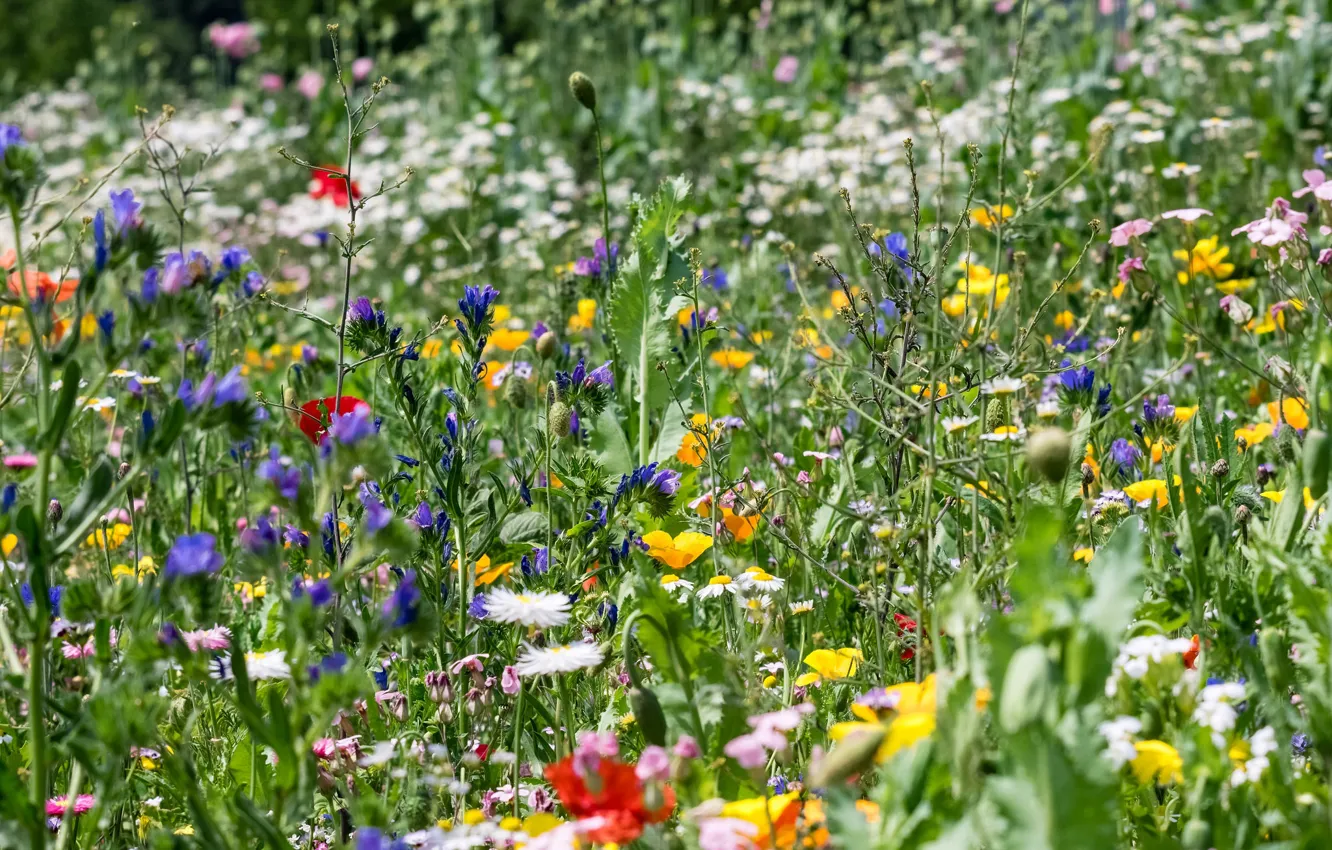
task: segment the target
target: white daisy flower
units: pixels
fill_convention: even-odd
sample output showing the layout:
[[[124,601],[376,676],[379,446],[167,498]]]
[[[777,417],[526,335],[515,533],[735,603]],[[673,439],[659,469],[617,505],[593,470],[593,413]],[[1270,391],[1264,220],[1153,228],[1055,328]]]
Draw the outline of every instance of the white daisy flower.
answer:
[[[95,412],[101,412],[109,410],[115,407],[117,401],[112,397],[101,397],[99,398],[91,398],[82,400],[81,402],[83,409]]]
[[[139,376],[138,379],[139,383],[145,385],[155,385],[161,383],[161,378],[157,376]]]
[[[723,575],[713,577],[709,580],[708,584],[698,590],[696,594],[699,598],[712,598],[720,596],[728,592],[734,594],[737,590],[737,585],[729,576]]]
[[[795,602],[790,603],[789,607],[792,614],[795,615],[812,612],[814,608],[814,604],[812,600],[800,600]]]
[[[504,623],[514,623],[542,628],[548,628],[565,624],[569,619],[570,600],[566,594],[548,592],[516,593],[505,588],[499,588],[486,595],[485,604],[488,620]]]
[[[285,651],[277,650],[269,652],[254,652],[246,653],[246,668],[248,677],[252,680],[273,679],[283,679],[290,678],[290,668],[285,659]]]
[[[670,593],[678,593],[681,595],[687,595],[694,587],[694,583],[682,578],[674,573],[661,576],[661,587]]]
[[[752,588],[767,592],[779,590],[785,585],[784,580],[774,576],[759,567],[751,567],[736,578],[743,590]]]
[[[1057,417],[1060,412],[1060,403],[1055,400],[1039,402],[1036,407],[1038,417],[1047,419]]]
[[[968,417],[945,417],[940,421],[946,433],[951,434],[964,429],[977,422],[980,419],[975,416]]]
[[[525,643],[523,652],[515,662],[516,672],[521,676],[537,676],[572,672],[600,664],[604,658],[604,651],[601,645],[580,641],[565,645],[540,648]]]
[[[1015,378],[1002,377],[992,379],[983,383],[981,387],[981,393],[987,395],[1005,395],[1015,393],[1021,390],[1023,386],[1021,379]]]
[[[1000,426],[992,432],[981,435],[982,440],[991,442],[1020,441],[1026,438],[1026,430],[1021,426],[1009,426]]]

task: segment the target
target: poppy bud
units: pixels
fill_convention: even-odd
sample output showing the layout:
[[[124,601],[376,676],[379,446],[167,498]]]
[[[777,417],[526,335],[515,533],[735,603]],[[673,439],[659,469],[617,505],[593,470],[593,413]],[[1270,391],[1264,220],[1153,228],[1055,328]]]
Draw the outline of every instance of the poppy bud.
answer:
[[[1062,480],[1068,469],[1070,453],[1070,439],[1068,433],[1059,428],[1050,428],[1035,432],[1028,441],[1027,450],[1028,465],[1037,474],[1049,482],[1057,482]]]
[[[595,111],[597,106],[597,98],[594,84],[588,76],[578,70],[570,75],[568,82],[569,90],[577,101],[584,107],[590,111]]]
[[[812,788],[823,788],[842,783],[851,777],[864,771],[873,765],[875,757],[887,733],[883,725],[875,725],[855,732],[845,738],[830,752],[826,754],[813,765],[809,775]]]
[[[998,428],[1009,424],[1009,407],[1006,400],[1001,398],[996,398],[989,401],[986,408],[985,431],[992,432]]]
[[[284,388],[283,393],[283,401],[288,417],[292,423],[299,426],[301,417],[301,413],[294,388],[289,386]]]
[[[558,439],[569,435],[573,415],[573,408],[563,401],[556,401],[549,407],[548,418],[548,426],[550,437]]]
[[[517,374],[510,374],[504,385],[504,397],[506,402],[515,408],[520,409],[527,408],[528,394],[526,384]]]
[[[547,330],[536,339],[535,347],[538,355],[544,359],[548,359],[556,353],[558,345],[558,339],[554,332]]]
[[[629,699],[636,722],[646,742],[653,745],[664,746],[666,739],[666,722],[659,702],[652,691],[644,688],[634,688],[629,691]]]
[[[1303,469],[1304,483],[1313,498],[1321,498],[1328,490],[1329,473],[1332,472],[1332,440],[1329,440],[1326,432],[1320,429],[1311,429],[1306,434],[1303,447]]]

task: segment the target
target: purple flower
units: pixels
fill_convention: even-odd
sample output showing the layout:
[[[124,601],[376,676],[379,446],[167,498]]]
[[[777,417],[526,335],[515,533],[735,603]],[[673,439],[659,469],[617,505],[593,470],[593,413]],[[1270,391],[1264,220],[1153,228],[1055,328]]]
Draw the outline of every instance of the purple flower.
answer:
[[[373,436],[377,430],[368,405],[359,405],[351,413],[334,416],[328,430],[328,434],[334,438],[340,445],[353,445],[368,437]]]
[[[272,483],[282,498],[293,501],[298,497],[301,478],[299,470],[289,467],[284,467],[280,460],[279,449],[275,446],[270,449],[269,458],[260,463],[258,470],[258,475]]]
[[[217,383],[213,395],[212,406],[216,408],[229,403],[240,403],[246,399],[248,392],[245,380],[240,375],[240,366],[235,366],[224,375]]]
[[[224,556],[215,551],[216,540],[213,535],[205,532],[201,532],[191,535],[184,535],[177,537],[175,543],[169,552],[163,574],[165,579],[186,577],[215,572],[221,567],[225,560]]]
[[[1111,463],[1115,464],[1120,475],[1127,476],[1130,470],[1135,466],[1142,456],[1141,450],[1123,438],[1118,438],[1112,444],[1109,451],[1109,458]]]
[[[468,606],[468,615],[476,619],[484,619],[488,616],[488,612],[485,602],[485,595],[482,593],[476,593],[473,597]]]
[[[347,316],[348,324],[361,324],[373,326],[383,326],[386,322],[383,311],[376,311],[369,298],[362,296],[354,300],[348,309]]]
[[[0,123],[0,158],[3,158],[8,148],[16,146],[21,147],[25,145],[21,129],[15,125]]]
[[[248,298],[253,297],[263,291],[266,286],[267,282],[259,271],[251,271],[246,276],[242,284],[242,292],[244,296]]]
[[[1154,402],[1149,398],[1143,400],[1143,419],[1149,425],[1161,421],[1168,421],[1174,419],[1175,409],[1167,394],[1160,394]]]
[[[308,548],[310,540],[309,534],[292,525],[288,524],[285,528],[283,539],[285,543],[302,548]]]
[[[109,259],[109,248],[106,230],[105,212],[99,209],[94,217],[93,224],[94,244],[95,248],[94,259],[95,268],[98,272],[104,269]]]
[[[680,483],[680,475],[676,470],[664,469],[657,472],[650,480],[648,486],[666,496],[673,496],[677,493]]]
[[[413,525],[420,531],[433,530],[434,517],[429,504],[425,501],[421,501],[418,505],[413,515],[409,521]]]
[[[221,258],[221,267],[224,272],[229,272],[237,270],[250,260],[251,256],[246,248],[239,246],[232,246],[224,249]]]
[[[483,326],[492,306],[499,296],[499,292],[487,283],[484,287],[466,286],[464,290],[464,295],[458,302],[460,311],[470,327],[474,332]]]
[[[716,265],[703,270],[700,281],[705,285],[709,286],[716,291],[722,291],[728,288],[729,283],[728,276],[724,269]]]
[[[279,537],[277,530],[271,523],[267,517],[261,515],[255,523],[246,527],[240,536],[241,545],[249,551],[256,554],[262,554],[276,547]]]
[[[164,261],[164,270],[160,280],[161,289],[168,294],[175,294],[182,290],[189,282],[188,269],[184,258],[179,252],[172,252],[167,255]]]
[[[306,580],[300,577],[293,579],[292,594],[293,600],[298,600],[308,596],[314,607],[321,607],[331,602],[333,598],[332,587],[327,579],[322,579],[307,585]]]
[[[583,382],[584,387],[600,386],[604,386],[612,390],[614,386],[614,378],[611,361],[608,361],[587,374]]]
[[[143,205],[135,199],[132,189],[124,189],[118,192],[112,190],[110,197],[113,217],[117,233],[123,235],[127,230],[136,229],[141,226],[142,220],[139,213]]]
[[[362,483],[359,492],[359,497],[365,509],[365,522],[368,533],[373,534],[381,530],[393,520],[393,512],[386,507],[368,483]]]
[[[416,585],[416,571],[407,570],[390,596],[385,602],[382,609],[383,616],[390,621],[392,626],[399,627],[409,625],[417,619],[421,594]]]

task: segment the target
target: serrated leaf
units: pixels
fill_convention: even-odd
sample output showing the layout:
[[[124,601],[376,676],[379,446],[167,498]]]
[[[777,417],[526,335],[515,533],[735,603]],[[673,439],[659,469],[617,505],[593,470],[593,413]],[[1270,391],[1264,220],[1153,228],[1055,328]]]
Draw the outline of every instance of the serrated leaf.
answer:
[[[509,544],[535,541],[545,534],[548,522],[546,518],[542,513],[535,511],[526,511],[508,516],[499,533],[499,538],[502,543]]]

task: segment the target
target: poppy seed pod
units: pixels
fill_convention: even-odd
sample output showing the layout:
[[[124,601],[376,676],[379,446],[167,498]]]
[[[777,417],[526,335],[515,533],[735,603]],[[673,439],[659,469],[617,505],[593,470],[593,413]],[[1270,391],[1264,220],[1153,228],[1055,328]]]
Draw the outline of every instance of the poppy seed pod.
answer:
[[[558,339],[553,331],[548,330],[540,335],[536,341],[535,346],[537,354],[544,359],[548,359],[556,353],[558,345]]]
[[[568,85],[571,93],[580,104],[590,111],[595,111],[597,107],[597,98],[595,86],[589,77],[580,71],[575,71],[569,76]]]
[[[873,765],[877,753],[887,734],[886,727],[880,725],[853,732],[815,764],[810,772],[810,785],[815,788],[823,788],[844,782],[851,777],[865,771]]]
[[[1027,456],[1029,467],[1037,474],[1049,482],[1057,482],[1062,480],[1068,469],[1071,446],[1069,435],[1064,430],[1057,428],[1050,428],[1035,432],[1029,439],[1027,447]]]

